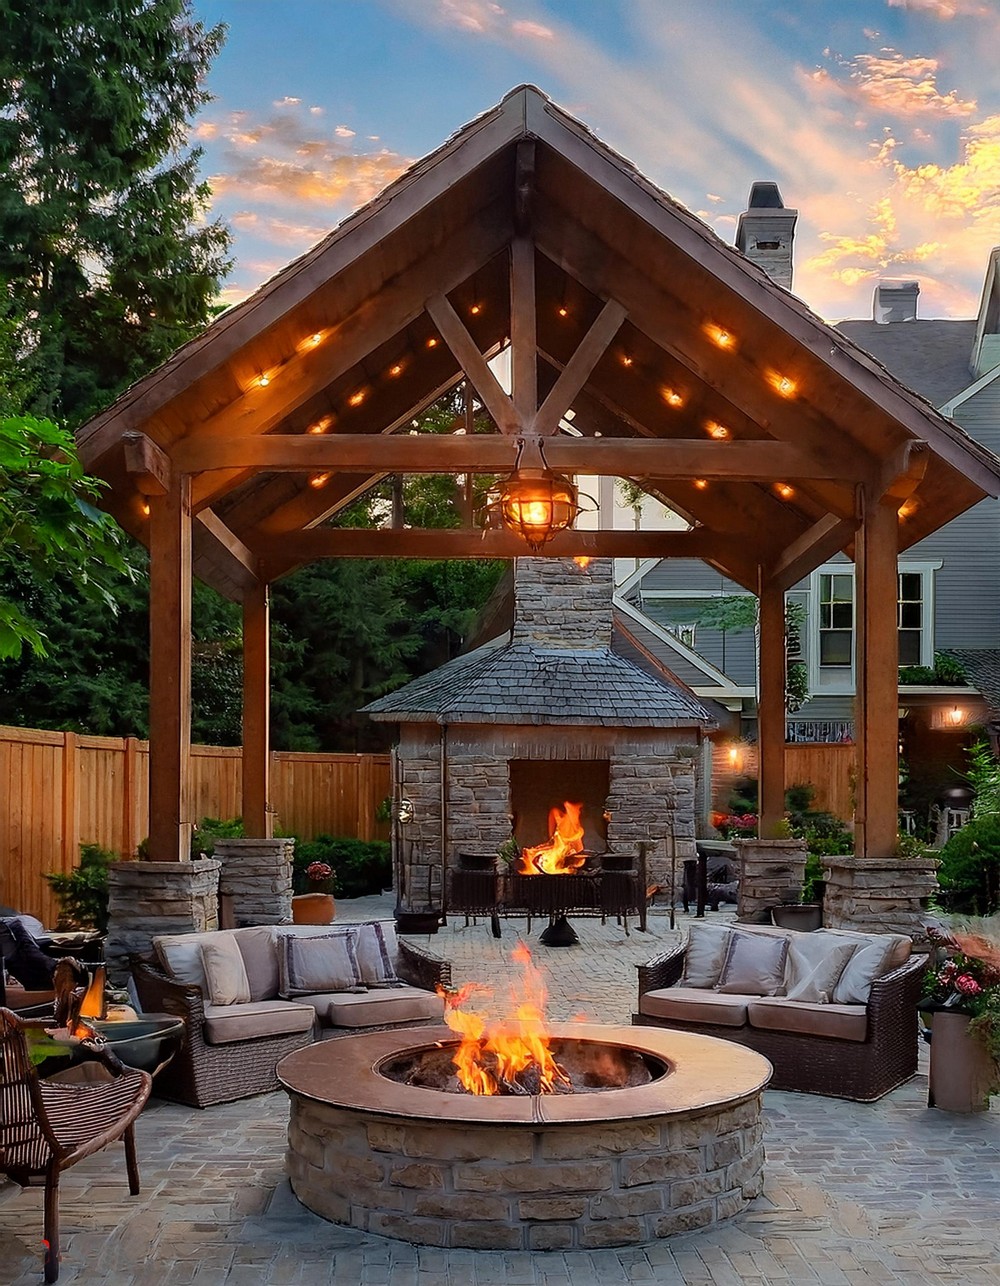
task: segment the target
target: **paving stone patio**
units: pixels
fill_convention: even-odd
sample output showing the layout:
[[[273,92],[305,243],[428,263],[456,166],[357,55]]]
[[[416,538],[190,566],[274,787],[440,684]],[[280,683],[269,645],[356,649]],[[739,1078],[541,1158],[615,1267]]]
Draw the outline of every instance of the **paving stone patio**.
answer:
[[[967,1118],[926,1108],[926,1058],[917,1077],[876,1104],[866,1105],[781,1092],[765,1094],[767,1159],[764,1194],[729,1225],[636,1249],[538,1254],[435,1250],[364,1235],[326,1222],[300,1207],[284,1179],[283,1158],[287,1106],[283,1095],[270,1095],[202,1111],[154,1101],[139,1120],[137,1133],[144,1191],[134,1199],[127,1194],[123,1157],[112,1148],[68,1170],[62,1182],[63,1263],[60,1282],[96,1286],[328,1283],[374,1286],[603,1286],[634,1282],[721,1286],[812,1283],[859,1286],[871,1283],[1000,1283],[1000,1099],[989,1113]],[[647,935],[592,921],[575,921],[581,945],[565,949],[534,948],[535,959],[549,976],[551,1018],[627,1022],[635,997],[635,965],[674,941],[688,919],[680,912],[673,932],[665,915],[653,915]],[[41,1281],[41,1190],[0,1189],[0,1283],[16,1286]],[[426,944],[453,960],[456,982],[472,978],[495,985],[513,971],[508,955],[525,923],[504,922],[501,940],[493,939],[487,922],[466,926],[459,917]],[[338,907],[339,920],[392,914],[387,899],[364,899]],[[527,940],[533,946],[543,925],[535,923]]]

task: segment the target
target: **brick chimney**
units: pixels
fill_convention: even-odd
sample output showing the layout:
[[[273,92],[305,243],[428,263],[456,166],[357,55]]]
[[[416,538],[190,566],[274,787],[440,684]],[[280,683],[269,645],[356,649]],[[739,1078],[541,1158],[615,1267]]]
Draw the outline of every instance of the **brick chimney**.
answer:
[[[879,324],[889,324],[917,320],[917,302],[920,289],[919,282],[915,280],[886,280],[879,282],[875,289],[873,297],[873,320]]]
[[[747,210],[740,215],[736,237],[736,248],[766,272],[775,283],[787,289],[792,289],[792,248],[798,210],[785,208],[777,183],[767,181],[752,183]]]
[[[513,643],[528,643],[544,649],[608,649],[612,645],[613,559],[596,557],[583,569],[570,559],[527,557],[515,559]]]

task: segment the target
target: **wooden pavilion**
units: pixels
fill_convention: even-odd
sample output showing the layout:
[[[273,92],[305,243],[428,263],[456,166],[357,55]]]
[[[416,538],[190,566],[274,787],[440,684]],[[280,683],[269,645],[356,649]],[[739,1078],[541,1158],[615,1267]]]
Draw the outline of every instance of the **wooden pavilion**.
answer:
[[[885,857],[895,850],[897,831],[897,554],[985,497],[1000,494],[1000,462],[813,313],[533,87],[521,87],[457,134],[79,431],[84,464],[110,482],[109,507],[151,554],[151,859],[182,860],[189,852],[190,602],[192,573],[244,606],[244,818],[248,835],[268,835],[268,586],[296,568],[322,557],[513,557],[528,551],[518,534],[473,525],[446,531],[330,527],[326,521],[386,474],[510,474],[522,450],[544,446],[544,463],[559,474],[628,477],[690,521],[686,532],[563,531],[544,546],[543,554],[703,558],[760,598],[760,794],[763,835],[784,812],[784,591],[839,550],[848,550],[857,567],[857,857]],[[495,433],[414,433],[414,417],[462,381],[493,421]],[[512,392],[505,393],[488,362],[509,347]]]

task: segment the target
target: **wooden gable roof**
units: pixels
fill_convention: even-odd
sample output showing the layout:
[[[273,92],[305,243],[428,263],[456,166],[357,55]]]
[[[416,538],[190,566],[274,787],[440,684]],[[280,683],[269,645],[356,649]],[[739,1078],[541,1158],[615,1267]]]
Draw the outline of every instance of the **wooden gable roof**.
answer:
[[[907,547],[1000,487],[1000,462],[738,253],[535,88],[523,86],[461,131],[86,425],[77,434],[85,465],[111,482],[109,505],[131,533],[145,540],[144,497],[191,475],[196,572],[236,599],[257,579],[273,579],[316,557],[362,555],[509,556],[526,551],[505,531],[347,531],[322,524],[378,478],[391,473],[507,473],[515,463],[518,435],[542,433],[549,466],[562,472],[629,477],[690,520],[690,532],[575,532],[557,537],[546,552],[702,557],[750,589],[766,580],[789,584],[854,539],[860,487],[900,505],[900,548]],[[412,434],[413,417],[465,379],[496,424],[496,434]],[[515,393],[507,398],[487,366],[487,359],[510,345]]]

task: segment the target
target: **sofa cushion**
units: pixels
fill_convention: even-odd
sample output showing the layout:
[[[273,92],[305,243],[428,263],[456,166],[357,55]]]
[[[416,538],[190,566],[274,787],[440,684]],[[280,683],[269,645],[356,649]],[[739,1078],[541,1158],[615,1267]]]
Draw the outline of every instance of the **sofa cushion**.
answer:
[[[823,929],[816,932],[827,938],[853,942],[857,948],[837,984],[832,999],[835,1004],[863,1004],[868,1002],[872,981],[905,963],[912,951],[912,940],[905,935],[891,934],[871,934],[847,930]]]
[[[404,984],[397,988],[375,990],[360,994],[319,994],[299,997],[300,1001],[312,1005],[321,1023],[332,1027],[367,1027],[418,1021],[438,1024],[443,1021],[444,999],[434,993]]]
[[[711,988],[718,983],[732,933],[730,927],[721,924],[696,922],[689,927],[683,974],[681,980],[681,986]]]
[[[867,1034],[867,1009],[862,1005],[815,1004],[792,1001],[782,997],[763,997],[752,999],[747,1007],[750,1025],[755,1028],[863,1042]]]
[[[783,935],[748,934],[735,929],[731,936],[717,987],[718,991],[725,994],[758,995],[775,995],[784,985],[785,962],[788,950],[788,938]]]
[[[251,998],[250,986],[241,951],[234,937],[227,933],[217,933],[204,936],[200,944],[202,963],[206,979],[208,998],[213,1005],[229,1005],[249,1002]]]
[[[639,998],[639,1012],[650,1017],[694,1023],[704,1023],[735,1027],[744,1026],[747,1021],[747,1008],[750,997],[745,995],[723,994],[711,989],[693,988],[680,985],[646,992]]]
[[[288,997],[320,992],[358,992],[366,990],[362,983],[356,952],[358,933],[357,926],[349,926],[320,935],[286,935],[279,940],[283,950],[279,964],[281,969],[281,996]]]
[[[205,1006],[205,1039],[208,1044],[218,1045],[310,1030],[316,1019],[315,1011],[310,1005],[279,1000],[271,1000],[235,1005],[218,1006],[209,1004]]]
[[[254,1001],[278,998],[280,983],[278,961],[278,946],[274,926],[262,925],[233,930],[233,935],[242,954],[250,989],[250,999]]]
[[[790,939],[785,971],[784,996],[790,1000],[826,1004],[831,1002],[837,983],[857,948],[853,943],[817,939],[815,934],[797,934]]]
[[[358,925],[358,935],[356,943],[356,953],[362,983],[369,988],[396,988],[406,985],[398,978],[395,967],[396,944],[394,931],[390,936],[385,925],[376,920]]]
[[[221,930],[203,933],[157,935],[152,938],[152,946],[166,973],[177,981],[196,985],[207,992],[207,983],[201,953],[201,943],[207,939],[222,935],[231,935],[232,931]]]

